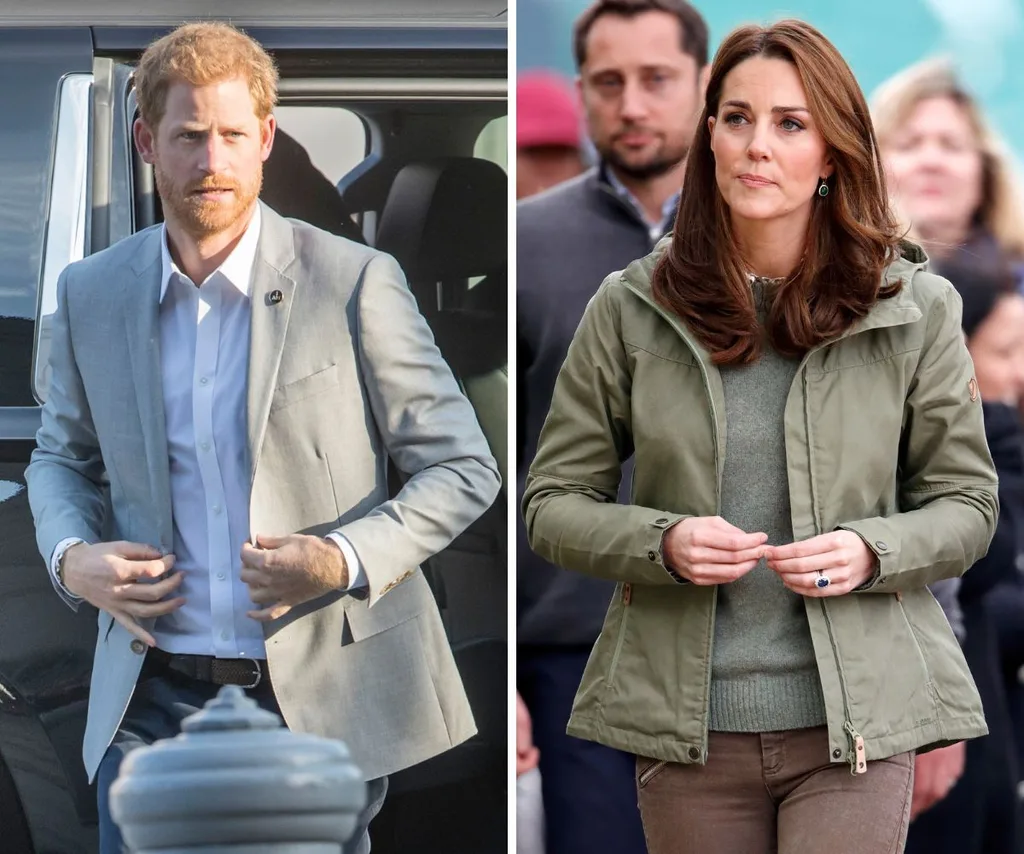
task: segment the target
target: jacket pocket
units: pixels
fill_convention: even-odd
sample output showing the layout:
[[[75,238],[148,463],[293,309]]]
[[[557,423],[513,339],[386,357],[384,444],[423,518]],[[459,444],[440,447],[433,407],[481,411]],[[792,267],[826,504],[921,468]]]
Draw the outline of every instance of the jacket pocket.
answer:
[[[338,364],[333,364],[327,367],[305,376],[280,385],[275,389],[271,406],[271,411],[277,410],[318,394],[339,384],[340,380]]]
[[[630,608],[628,604],[624,604],[621,613],[615,644],[610,662],[606,681],[609,685],[613,682],[624,643]]]
[[[637,759],[637,785],[639,789],[643,789],[668,766],[669,761],[639,757]]]

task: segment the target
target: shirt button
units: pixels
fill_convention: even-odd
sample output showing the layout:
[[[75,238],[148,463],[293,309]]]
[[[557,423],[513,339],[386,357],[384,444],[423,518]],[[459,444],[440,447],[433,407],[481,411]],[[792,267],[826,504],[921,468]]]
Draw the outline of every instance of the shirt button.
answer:
[[[227,575],[223,572],[218,572],[216,576],[218,580],[224,580],[226,576]]]
[[[229,637],[229,633],[226,631],[222,631],[220,635],[221,639],[226,641]]]
[[[220,505],[214,505],[212,508],[213,513],[216,515],[220,515],[221,511],[221,509]]]
[[[199,381],[201,385],[206,385],[208,382],[208,378],[204,376]]]
[[[208,451],[210,446],[208,442],[203,441],[200,446],[203,451]]]

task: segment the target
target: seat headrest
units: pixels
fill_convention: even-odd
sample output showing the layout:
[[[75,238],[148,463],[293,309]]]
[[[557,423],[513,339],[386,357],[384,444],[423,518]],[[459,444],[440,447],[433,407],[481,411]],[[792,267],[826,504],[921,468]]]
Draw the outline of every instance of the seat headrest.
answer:
[[[402,168],[393,182],[379,222],[375,247],[395,256],[409,279],[441,281],[451,278],[482,276],[500,270],[507,262],[507,230],[508,194],[506,173],[500,166],[487,160],[465,157],[451,157],[411,163]]]

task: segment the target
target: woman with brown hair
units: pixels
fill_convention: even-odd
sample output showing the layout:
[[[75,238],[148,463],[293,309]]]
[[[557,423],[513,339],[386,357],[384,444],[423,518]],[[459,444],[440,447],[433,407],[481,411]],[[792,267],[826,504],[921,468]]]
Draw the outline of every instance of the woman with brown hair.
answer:
[[[733,31],[718,50],[688,165],[675,231],[651,255],[608,277],[590,304],[563,365],[522,505],[532,548],[555,563],[619,583],[576,699],[569,733],[636,753],[638,798],[651,854],[899,852],[905,841],[915,752],[985,733],[979,698],[955,638],[926,584],[963,573],[988,548],[997,514],[996,480],[985,440],[978,390],[960,329],[960,300],[948,282],[926,272],[923,250],[898,238],[865,100],[843,58],[817,30],[800,21]],[[615,504],[622,462],[634,455],[631,505]]]

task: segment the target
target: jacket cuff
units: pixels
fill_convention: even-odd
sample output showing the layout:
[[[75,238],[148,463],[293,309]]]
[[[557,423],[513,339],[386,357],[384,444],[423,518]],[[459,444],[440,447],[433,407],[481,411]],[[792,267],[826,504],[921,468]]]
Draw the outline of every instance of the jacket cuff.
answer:
[[[897,592],[892,578],[898,572],[898,560],[899,544],[895,542],[891,526],[886,525],[884,519],[869,519],[847,523],[836,526],[835,530],[846,530],[857,534],[876,557],[876,568],[873,576],[867,581],[849,592]]]
[[[683,515],[663,513],[658,513],[653,520],[648,523],[646,546],[646,558],[662,567],[673,580],[680,584],[686,584],[691,583],[666,564],[664,550],[664,540],[669,530],[680,522],[691,517],[690,515]]]
[[[60,541],[54,549],[49,560],[49,572],[52,583],[56,592],[71,609],[77,612],[79,605],[85,600],[71,593],[62,582],[58,571],[63,558],[68,549],[75,545],[87,542],[79,537],[69,537]]]

